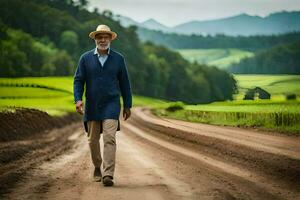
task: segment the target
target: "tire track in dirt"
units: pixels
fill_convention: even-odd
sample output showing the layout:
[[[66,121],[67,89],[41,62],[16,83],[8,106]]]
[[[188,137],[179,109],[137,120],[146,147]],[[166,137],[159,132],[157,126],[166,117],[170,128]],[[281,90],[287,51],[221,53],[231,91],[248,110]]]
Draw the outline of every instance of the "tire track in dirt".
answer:
[[[299,144],[294,150],[292,156],[288,157],[281,154],[277,154],[278,150],[272,153],[257,150],[254,144],[251,149],[249,145],[239,144],[236,141],[215,139],[216,135],[226,133],[228,136],[246,140],[257,135],[261,143],[266,142],[261,139],[266,138],[267,144],[273,140],[273,146],[277,146],[288,145],[293,146],[300,139],[296,137],[289,137],[266,135],[252,131],[241,129],[233,129],[224,127],[210,126],[176,120],[164,119],[155,118],[148,113],[146,118],[145,113],[141,113],[141,109],[136,109],[134,113],[133,118],[130,123],[134,125],[133,129],[140,128],[147,133],[142,136],[147,137],[149,141],[156,141],[151,135],[164,140],[184,147],[184,148],[177,151],[182,152],[187,148],[197,152],[198,156],[192,153],[189,156],[202,161],[214,166],[221,167],[222,170],[232,174],[238,175],[250,181],[259,185],[267,191],[279,197],[283,197],[289,199],[294,199],[300,195],[300,160],[294,158],[298,153]],[[173,126],[174,122],[182,126],[181,129],[175,129],[179,126]],[[189,134],[192,128],[195,134]],[[278,138],[283,138],[283,145],[281,142]],[[169,149],[175,149],[174,145],[169,147]],[[167,144],[159,144],[163,146],[168,146]],[[133,131],[141,133],[141,130]],[[243,135],[237,135],[240,131]],[[199,159],[199,153],[203,156]],[[209,133],[205,132],[209,128]],[[227,130],[232,135],[228,135]],[[253,135],[244,135],[247,133]],[[139,118],[142,114],[143,118]],[[201,129],[203,125],[205,129]],[[236,134],[232,134],[233,130]],[[186,127],[188,124],[188,130]]]
[[[256,149],[262,151],[274,154],[283,155],[292,158],[296,159],[300,159],[300,138],[291,136],[290,137],[275,135],[268,135],[259,133],[252,130],[247,130],[239,128],[217,126],[204,124],[194,123],[171,119],[154,117],[150,112],[150,110],[141,108],[135,108],[134,112],[141,122],[152,124],[157,126],[166,127],[171,130],[182,131],[191,135],[195,137],[200,136],[205,136],[223,140],[232,142],[236,143]]]
[[[39,164],[45,161],[49,161],[59,155],[71,148],[74,143],[74,141],[68,137],[73,133],[72,130],[76,129],[80,126],[77,122],[73,124],[59,129],[54,129],[48,133],[44,134],[39,137],[31,138],[26,140],[7,142],[1,144],[1,155],[3,155],[3,158],[1,158],[0,175],[0,196],[4,196],[13,187],[15,183],[22,180],[24,175],[31,169],[35,167]]]
[[[158,166],[144,154],[142,149],[135,144],[135,142],[129,139],[120,131],[117,137],[118,148],[117,155],[117,161],[115,181],[115,186],[111,188],[104,187],[101,183],[96,182],[92,182],[91,173],[93,168],[91,164],[87,142],[87,138],[82,135],[78,136],[77,143],[71,153],[59,157],[51,162],[45,163],[31,173],[26,179],[31,181],[24,183],[20,183],[11,194],[8,199],[92,199],[99,199],[100,196],[102,200],[111,199],[143,199],[147,200],[158,199],[177,199],[182,196],[191,196],[185,184],[165,174],[165,170]]]
[[[72,148],[56,158],[46,162],[31,170],[27,173],[25,178],[14,187],[6,199],[99,199],[103,200],[114,199],[152,199],[196,199],[218,200],[241,199],[292,199],[297,199],[300,194],[299,189],[295,186],[298,182],[294,181],[294,188],[290,179],[277,180],[283,175],[290,174],[288,166],[292,172],[298,165],[298,160],[279,153],[264,152],[253,147],[228,140],[217,138],[209,134],[218,134],[214,126],[207,127],[211,132],[205,136],[201,135],[205,131],[194,124],[186,124],[180,121],[169,121],[169,119],[157,119],[167,126],[158,125],[150,121],[143,121],[138,115],[138,111],[134,109],[132,118],[127,122],[122,122],[121,132],[117,132],[117,154],[115,179],[115,186],[107,188],[100,183],[90,181],[93,168],[90,158],[86,135],[84,134],[83,127],[64,127],[69,131],[63,138],[73,143]],[[178,125],[189,129],[198,130],[197,134],[191,134],[180,129],[175,129]],[[265,173],[265,170],[280,170],[273,173]],[[228,129],[221,127],[215,127],[226,133]],[[278,165],[283,161],[288,161],[287,164]],[[257,159],[262,160],[257,163],[252,162]],[[55,146],[63,144],[57,141]],[[270,161],[270,165],[264,164]],[[178,123],[174,127],[173,123]],[[38,152],[35,156],[39,156]]]

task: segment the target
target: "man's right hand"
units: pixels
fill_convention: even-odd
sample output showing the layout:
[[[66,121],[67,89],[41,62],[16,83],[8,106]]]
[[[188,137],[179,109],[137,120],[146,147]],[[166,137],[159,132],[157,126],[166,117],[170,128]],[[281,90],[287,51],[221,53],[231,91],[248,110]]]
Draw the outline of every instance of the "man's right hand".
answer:
[[[79,101],[76,102],[76,110],[79,114],[83,115],[84,113],[83,106],[83,102],[79,100]]]

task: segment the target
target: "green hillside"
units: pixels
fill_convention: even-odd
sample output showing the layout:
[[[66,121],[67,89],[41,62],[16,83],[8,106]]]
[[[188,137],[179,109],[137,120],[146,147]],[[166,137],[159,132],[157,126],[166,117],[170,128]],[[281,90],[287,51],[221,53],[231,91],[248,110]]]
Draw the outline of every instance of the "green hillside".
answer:
[[[244,58],[239,62],[232,65],[226,70],[236,74],[300,74],[300,36],[298,40],[291,43],[281,44],[265,50],[257,52],[251,57]]]
[[[248,51],[237,49],[178,49],[177,51],[186,59],[191,62],[195,61],[201,64],[204,64],[216,66],[219,68],[226,68],[232,64],[232,63],[236,63],[240,61],[240,60],[244,58],[253,56],[253,53]]]
[[[80,1],[74,5],[74,1],[64,0],[57,1],[47,0],[10,0],[8,4],[7,1],[0,0],[0,49],[2,50],[0,56],[0,77],[26,77],[49,76],[72,76],[76,68],[80,55],[87,51],[95,48],[95,42],[87,36],[100,24],[106,24],[110,26],[112,30],[117,32],[118,36],[112,43],[111,48],[123,54],[125,59],[131,81],[132,89],[134,94],[190,103],[204,103],[232,99],[235,88],[235,82],[232,78],[229,73],[219,69],[208,69],[199,64],[192,64],[185,60],[180,54],[162,46],[158,46],[151,43],[145,43],[141,42],[136,33],[136,27],[122,27],[119,22],[113,19],[113,14],[109,11],[105,11],[101,12],[97,11],[91,12],[87,9],[86,1]],[[215,78],[210,79],[210,77],[218,77],[218,81],[214,81]],[[192,68],[193,72],[188,71]],[[205,89],[205,95],[202,94]]]

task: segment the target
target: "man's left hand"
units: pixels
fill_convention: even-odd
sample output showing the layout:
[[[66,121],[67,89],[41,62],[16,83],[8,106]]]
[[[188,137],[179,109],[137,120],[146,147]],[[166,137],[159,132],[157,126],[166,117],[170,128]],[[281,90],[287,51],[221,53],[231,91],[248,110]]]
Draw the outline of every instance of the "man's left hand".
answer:
[[[131,112],[130,108],[124,108],[123,111],[123,117],[125,121],[131,116]]]

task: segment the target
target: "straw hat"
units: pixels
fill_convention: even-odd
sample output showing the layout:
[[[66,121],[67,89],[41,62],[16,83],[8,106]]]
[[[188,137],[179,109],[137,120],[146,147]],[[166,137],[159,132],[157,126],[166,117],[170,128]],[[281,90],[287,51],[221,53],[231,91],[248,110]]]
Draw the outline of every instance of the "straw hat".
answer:
[[[101,24],[103,25],[98,25],[96,31],[91,32],[89,35],[90,38],[95,39],[95,35],[99,34],[100,33],[106,33],[111,35],[112,36],[111,40],[112,40],[116,39],[117,35],[115,32],[111,31],[110,27],[106,25],[105,25]]]

